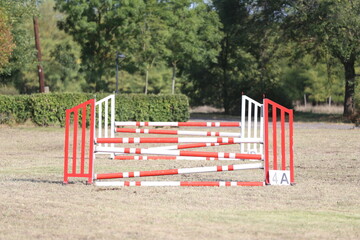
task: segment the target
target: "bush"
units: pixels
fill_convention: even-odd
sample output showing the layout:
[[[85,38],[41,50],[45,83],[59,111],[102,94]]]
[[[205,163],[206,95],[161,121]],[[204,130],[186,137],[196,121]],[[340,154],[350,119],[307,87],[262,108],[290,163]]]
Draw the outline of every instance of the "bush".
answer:
[[[5,95],[0,95],[0,124],[6,124],[23,123],[28,119],[31,117],[31,111],[30,100],[29,102],[30,97],[26,95],[19,95],[15,96]]]
[[[119,121],[175,121],[173,122],[187,121],[189,118],[189,103],[187,97],[183,95],[152,95],[133,94],[129,95],[120,95],[116,97],[116,116],[115,118]]]
[[[56,93],[52,94],[42,94],[24,95],[10,96],[0,95],[0,124],[22,123],[29,119],[39,126],[57,125],[64,126],[65,122],[65,110],[70,109],[85,101],[94,98],[94,94],[78,93]],[[118,121],[187,121],[189,118],[189,105],[187,97],[183,95],[154,95],[133,94],[129,95],[116,95],[116,115],[115,119]],[[97,94],[97,99],[101,99],[109,94]]]

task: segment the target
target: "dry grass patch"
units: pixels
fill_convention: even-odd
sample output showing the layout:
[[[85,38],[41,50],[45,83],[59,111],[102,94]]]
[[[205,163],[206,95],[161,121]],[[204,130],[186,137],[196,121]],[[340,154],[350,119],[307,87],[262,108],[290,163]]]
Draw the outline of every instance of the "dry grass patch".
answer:
[[[62,185],[62,178],[64,129],[56,128],[14,127],[10,128],[2,126],[0,130],[0,140],[2,144],[0,155],[0,239],[168,239],[335,239],[360,239],[360,170],[358,166],[360,159],[359,129],[309,129],[303,128],[295,130],[295,141],[296,187],[232,187],[228,188],[196,187],[183,188],[169,187],[147,188],[143,187],[123,188],[98,188],[86,185],[84,181],[76,180],[74,184]],[[223,164],[210,162],[132,161],[121,163],[104,159],[97,161],[96,166],[99,171],[122,170],[165,169],[175,167]],[[251,171],[240,172],[199,174],[192,176],[169,176],[170,179],[231,179],[256,178]]]

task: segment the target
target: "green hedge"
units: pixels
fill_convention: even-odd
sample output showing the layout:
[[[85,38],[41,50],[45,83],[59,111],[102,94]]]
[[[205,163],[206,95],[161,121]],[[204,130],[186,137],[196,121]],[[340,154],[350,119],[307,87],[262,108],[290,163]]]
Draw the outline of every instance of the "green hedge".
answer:
[[[12,96],[0,95],[0,124],[6,124],[23,123],[30,118],[36,124],[40,126],[59,125],[63,126],[65,121],[65,110],[73,107],[79,104],[95,97],[94,94],[76,93],[55,93],[53,94],[39,94]],[[116,115],[115,119],[118,121],[187,121],[189,118],[189,105],[187,97],[183,95],[149,95],[137,94],[123,95],[116,95]],[[99,100],[110,94],[96,94],[96,98]]]

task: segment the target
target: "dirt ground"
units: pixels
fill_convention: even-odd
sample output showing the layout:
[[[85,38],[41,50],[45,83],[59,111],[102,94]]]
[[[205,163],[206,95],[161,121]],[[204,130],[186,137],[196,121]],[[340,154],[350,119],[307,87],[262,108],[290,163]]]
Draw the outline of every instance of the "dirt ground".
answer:
[[[52,127],[44,128],[29,126],[20,126],[14,127],[0,126],[1,151],[0,156],[0,239],[360,239],[360,130],[346,124],[319,124],[297,123],[295,131],[295,186],[237,187],[147,187],[101,188],[86,184],[81,180],[76,180],[72,184],[62,185],[63,161],[64,129]],[[115,162],[104,158],[96,161],[97,170],[129,170],[164,169],[188,166],[203,166],[226,165],[212,162],[143,161]],[[228,180],[247,179],[259,180],[257,173],[250,171],[197,174],[193,176],[167,176],[160,179],[177,179]]]

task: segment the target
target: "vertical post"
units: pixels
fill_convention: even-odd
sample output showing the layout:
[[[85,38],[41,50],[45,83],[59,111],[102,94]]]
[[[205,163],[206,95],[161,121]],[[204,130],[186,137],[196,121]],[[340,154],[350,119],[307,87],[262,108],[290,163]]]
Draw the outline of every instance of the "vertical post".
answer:
[[[98,105],[98,135],[96,136],[100,137],[104,137],[102,135],[102,126],[103,128],[102,121],[102,104],[98,104],[97,107]],[[101,146],[101,145],[102,144],[98,145]]]
[[[268,184],[269,184],[269,149],[268,130],[268,123],[269,125],[268,118],[268,103],[266,99],[264,99],[263,108],[264,106],[263,116],[264,114],[264,136],[265,160],[264,158],[265,164],[264,170],[265,172],[265,183]]]
[[[119,53],[117,51],[116,53],[116,90],[115,92],[117,95],[118,91],[118,57]]]
[[[73,126],[74,124],[73,131],[73,155],[72,172],[75,173],[76,173],[77,151],[77,139],[78,129],[78,111],[77,109],[74,113],[74,120]]]
[[[81,149],[81,174],[84,174],[85,164],[85,152],[86,134],[86,122],[87,106],[84,106],[82,109],[82,132]]]
[[[111,96],[111,112],[110,129],[111,133],[110,134],[111,138],[114,138],[115,136],[115,96],[114,94],[112,98]],[[111,154],[111,159],[114,159],[115,155],[116,154]],[[114,147],[114,144],[109,145],[112,147]]]
[[[246,98],[243,94],[242,96],[241,109],[241,138],[245,138],[245,116],[246,108],[245,110],[246,104]],[[241,143],[240,146],[240,152],[243,153],[244,153],[244,143]]]
[[[254,138],[258,138],[258,113],[259,109],[257,104],[254,104],[254,131],[253,136]],[[253,148],[255,151],[256,154],[258,151],[258,147],[256,143],[253,144]]]
[[[260,110],[260,115],[261,113],[260,120],[260,138],[263,139],[264,139],[264,105],[261,105]],[[264,146],[260,147],[260,152],[263,156],[264,152]]]
[[[38,64],[37,69],[38,67],[39,85],[39,89],[40,93],[44,93],[45,92],[44,81],[44,76],[43,69],[41,63],[42,62],[41,55],[41,50],[39,32],[38,19],[35,15],[33,18],[34,30],[35,42],[35,46],[37,50],[37,54]]]
[[[295,183],[294,176],[294,160],[293,153],[294,155],[293,148],[293,110],[290,110],[289,115],[289,142],[290,160],[290,181],[291,183]]]
[[[273,132],[273,144],[273,169],[276,170],[277,170],[277,109],[273,104],[272,107],[272,114]]]
[[[248,115],[247,113],[248,119],[248,124],[247,128],[248,128],[247,138],[249,138],[253,137],[251,133],[252,125],[252,103],[249,99],[248,104]],[[251,148],[251,144],[247,144],[247,153],[250,153]]]
[[[93,99],[89,101],[91,102],[90,107],[91,111],[90,118],[90,141],[89,146],[90,144],[89,151],[89,167],[88,171],[89,171],[88,179],[88,183],[91,184],[92,184],[94,175],[94,165],[93,167],[94,161],[94,142],[95,124],[95,100]]]
[[[104,124],[104,134],[105,138],[108,138],[108,130],[109,132],[108,123],[108,107],[109,101],[107,100],[104,102],[105,106],[105,117],[104,121],[105,119]],[[108,147],[108,145],[106,142],[105,147]]]
[[[63,182],[67,184],[68,182],[68,176],[69,172],[68,167],[68,161],[69,139],[69,134],[70,116],[70,111],[68,110],[66,110],[65,135],[65,139],[64,156],[64,178]]]
[[[285,113],[282,109],[281,114],[281,159],[282,157],[281,169],[284,170],[286,169],[286,162],[285,145]]]

